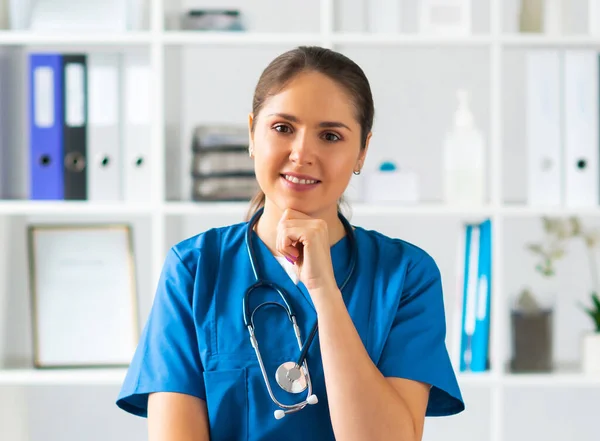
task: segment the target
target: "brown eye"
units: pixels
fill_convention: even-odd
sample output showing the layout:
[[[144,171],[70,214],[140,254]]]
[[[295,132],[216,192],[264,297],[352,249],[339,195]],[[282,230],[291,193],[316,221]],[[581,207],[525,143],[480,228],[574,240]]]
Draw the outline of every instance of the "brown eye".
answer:
[[[274,128],[275,131],[282,133],[289,133],[290,129],[288,126],[284,125],[276,125]]]
[[[326,133],[325,136],[326,141],[331,142],[336,142],[340,140],[340,137],[333,133]]]

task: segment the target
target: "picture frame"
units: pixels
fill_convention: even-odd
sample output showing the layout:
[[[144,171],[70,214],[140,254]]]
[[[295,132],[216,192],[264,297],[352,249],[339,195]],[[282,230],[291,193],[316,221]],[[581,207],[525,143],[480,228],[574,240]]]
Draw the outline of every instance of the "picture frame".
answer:
[[[132,233],[132,228],[126,224],[36,224],[27,227],[33,354],[33,364],[35,368],[125,367],[129,365],[140,336],[138,310],[138,297]]]

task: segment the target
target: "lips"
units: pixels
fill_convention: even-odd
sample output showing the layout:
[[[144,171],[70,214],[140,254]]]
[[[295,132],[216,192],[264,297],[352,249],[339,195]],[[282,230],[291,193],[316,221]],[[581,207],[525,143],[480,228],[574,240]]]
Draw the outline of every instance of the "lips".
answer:
[[[310,176],[305,175],[291,174],[285,173],[281,175],[285,180],[294,184],[305,185],[313,185],[319,183],[320,181]]]
[[[293,192],[309,192],[316,188],[318,188],[321,183],[321,181],[314,178],[310,176],[296,174],[286,173],[280,175],[284,187]]]

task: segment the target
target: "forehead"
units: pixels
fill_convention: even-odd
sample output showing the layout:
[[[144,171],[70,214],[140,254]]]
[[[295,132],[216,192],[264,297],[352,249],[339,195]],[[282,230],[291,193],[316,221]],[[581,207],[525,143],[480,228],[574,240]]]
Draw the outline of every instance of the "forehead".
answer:
[[[334,118],[343,119],[349,123],[354,123],[355,107],[353,99],[343,86],[323,74],[311,72],[297,75],[283,88],[266,101],[262,112],[268,114],[274,112],[289,113],[301,119],[325,120]]]

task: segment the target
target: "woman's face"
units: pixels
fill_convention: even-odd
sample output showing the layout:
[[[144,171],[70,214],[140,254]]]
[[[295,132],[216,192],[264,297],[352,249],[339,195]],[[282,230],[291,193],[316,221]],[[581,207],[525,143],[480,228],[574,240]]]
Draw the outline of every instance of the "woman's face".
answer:
[[[367,148],[360,150],[361,128],[355,117],[355,109],[351,97],[334,81],[319,73],[302,73],[289,82],[279,93],[267,99],[258,115],[249,117],[249,125],[256,117],[254,133],[250,132],[250,146],[254,155],[256,177],[268,200],[282,210],[289,208],[311,215],[336,209],[338,200],[343,194],[354,171],[361,168]]]

